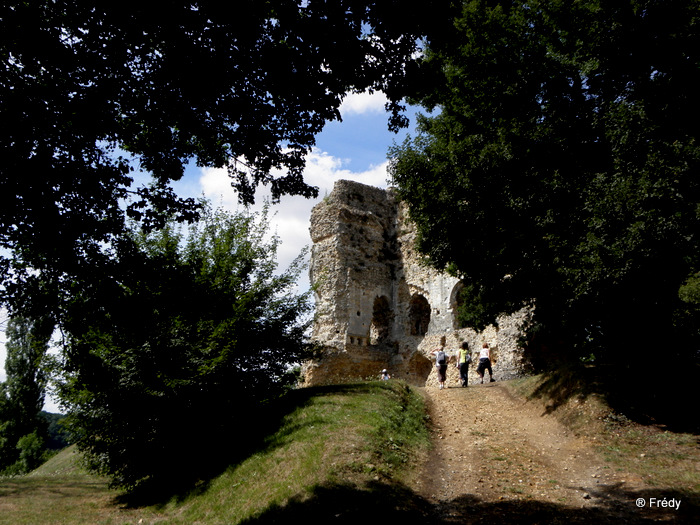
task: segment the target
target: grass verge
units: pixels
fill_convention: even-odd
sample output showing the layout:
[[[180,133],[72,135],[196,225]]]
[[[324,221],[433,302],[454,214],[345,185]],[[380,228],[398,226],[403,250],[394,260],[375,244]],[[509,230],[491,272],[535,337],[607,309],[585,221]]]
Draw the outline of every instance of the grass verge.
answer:
[[[423,397],[402,382],[389,381],[300,389],[262,411],[258,421],[241,421],[241,437],[231,435],[231,446],[245,448],[243,459],[212,479],[204,480],[193,490],[153,505],[137,507],[117,503],[117,493],[109,490],[105,479],[88,475],[75,464],[75,451],[64,451],[31,475],[0,480],[0,523],[24,524],[59,523],[174,523],[261,523],[302,519],[315,521],[330,519],[372,516],[373,520],[385,512],[395,518],[402,510],[408,513],[416,509],[402,508],[415,504],[405,488],[430,443]],[[244,438],[251,435],[260,436],[252,446]],[[261,426],[265,432],[255,432]]]

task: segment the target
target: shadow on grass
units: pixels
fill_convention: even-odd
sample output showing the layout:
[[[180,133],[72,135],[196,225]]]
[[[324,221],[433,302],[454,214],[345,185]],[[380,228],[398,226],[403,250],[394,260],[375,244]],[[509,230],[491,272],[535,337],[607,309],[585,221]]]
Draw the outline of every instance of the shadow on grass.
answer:
[[[695,363],[687,366],[679,364],[669,374],[667,370],[659,370],[656,363],[651,364],[599,365],[570,365],[545,373],[545,378],[532,394],[531,398],[543,398],[549,400],[547,412],[551,413],[571,399],[584,399],[593,394],[601,396],[614,411],[638,423],[658,425],[677,432],[700,433],[700,421],[694,413],[698,400],[697,385],[700,378],[700,371]]]
[[[306,427],[312,427],[322,422],[317,419],[307,419],[302,423],[290,427],[283,433],[279,433],[285,418],[291,413],[308,405],[311,399],[318,399],[325,396],[362,394],[377,388],[381,388],[381,384],[371,382],[312,387],[293,390],[278,399],[247,410],[242,407],[240,411],[232,415],[231,430],[210,441],[206,450],[188,450],[187,466],[183,467],[184,459],[173,462],[177,470],[144,484],[130,492],[122,494],[115,498],[116,503],[127,508],[150,506],[162,507],[172,501],[181,502],[188,498],[206,492],[210,486],[211,481],[229,468],[237,465],[256,453],[271,451],[283,445],[290,436]],[[276,436],[275,442],[269,439],[272,435]]]
[[[363,490],[352,486],[336,485],[317,487],[311,497],[301,500],[293,500],[283,506],[272,506],[256,517],[242,522],[246,525],[301,522],[314,524],[325,523],[362,525],[396,523],[404,525],[483,524],[516,523],[520,524],[569,523],[601,524],[610,523],[643,524],[660,522],[669,523],[691,523],[700,510],[696,501],[690,501],[682,494],[665,492],[664,494],[629,492],[618,486],[603,487],[596,493],[591,494],[590,505],[555,503],[524,499],[520,500],[512,499],[489,503],[476,495],[469,494],[434,504],[419,496],[406,487],[373,482]],[[667,507],[649,507],[650,498],[682,501],[678,509]],[[637,506],[638,497],[645,499],[645,506],[641,508]]]
[[[51,493],[66,496],[105,493],[107,490],[103,481],[97,480],[84,479],[67,480],[63,478],[39,477],[32,478],[22,477],[0,479],[0,498],[4,498],[16,496],[31,497],[37,494],[42,494]]]

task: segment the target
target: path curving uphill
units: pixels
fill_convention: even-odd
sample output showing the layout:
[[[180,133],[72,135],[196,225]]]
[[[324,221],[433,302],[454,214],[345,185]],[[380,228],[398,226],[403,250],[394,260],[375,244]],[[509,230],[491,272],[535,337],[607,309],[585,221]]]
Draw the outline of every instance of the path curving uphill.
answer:
[[[466,524],[529,523],[673,523],[672,513],[637,508],[636,499],[646,490],[640,478],[618,471],[605,462],[596,451],[594,442],[574,434],[544,410],[541,404],[517,398],[501,382],[443,389],[425,388],[433,427],[434,449],[424,468],[418,492],[436,508],[438,522]]]

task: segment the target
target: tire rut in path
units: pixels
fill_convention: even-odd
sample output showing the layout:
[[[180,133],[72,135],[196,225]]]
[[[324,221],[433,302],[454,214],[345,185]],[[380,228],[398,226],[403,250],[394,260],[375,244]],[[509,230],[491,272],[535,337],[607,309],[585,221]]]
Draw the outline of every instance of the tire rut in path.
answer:
[[[434,449],[425,467],[419,492],[437,508],[441,519],[457,523],[495,523],[493,517],[505,518],[504,513],[512,512],[513,517],[548,514],[573,522],[608,520],[644,521],[652,516],[642,516],[635,506],[634,493],[641,489],[641,479],[613,470],[598,455],[589,441],[575,435],[550,415],[544,414],[541,405],[514,398],[501,382],[443,389],[426,388],[433,431]]]

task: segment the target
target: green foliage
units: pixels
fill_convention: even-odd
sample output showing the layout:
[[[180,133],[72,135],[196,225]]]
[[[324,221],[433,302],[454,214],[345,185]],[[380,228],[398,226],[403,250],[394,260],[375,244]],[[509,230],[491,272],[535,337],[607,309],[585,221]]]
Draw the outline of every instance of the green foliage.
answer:
[[[698,203],[700,199],[700,105],[692,87],[700,82],[700,3],[693,1],[562,2],[547,0],[493,2],[465,1],[452,27],[430,37],[414,99],[436,114],[420,118],[420,136],[393,149],[391,175],[419,228],[419,246],[438,268],[455,267],[472,295],[464,304],[464,315],[477,327],[493,322],[496,316],[536,300],[534,346],[557,346],[582,355],[608,347],[606,359],[624,359],[657,350],[661,344],[675,351],[697,347],[699,328],[678,296],[685,279],[698,271]]]
[[[280,394],[295,381],[288,368],[305,353],[305,315],[309,310],[308,294],[294,294],[295,281],[304,267],[301,255],[288,270],[277,274],[275,258],[278,239],[268,235],[266,213],[230,215],[204,205],[201,220],[184,232],[172,225],[151,233],[134,232],[131,245],[120,245],[115,254],[123,271],[103,289],[76,297],[70,306],[60,396],[67,406],[69,427],[93,468],[112,477],[113,484],[131,489],[145,481],[168,484],[199,474],[231,453],[232,434],[249,425],[259,403]]]
[[[54,324],[46,320],[31,321],[23,318],[10,318],[6,331],[7,341],[6,345],[7,355],[5,365],[7,380],[0,384],[0,471],[15,474],[27,472],[40,462],[45,446],[47,425],[39,415],[43,406],[46,384],[46,378],[42,365]]]
[[[679,290],[679,296],[682,301],[689,304],[700,306],[700,273],[696,273],[696,274],[688,278]]]
[[[470,327],[479,330],[485,329],[484,319],[486,318],[485,311],[486,311],[485,300],[481,292],[475,284],[466,284],[458,293],[457,301],[458,307],[456,311],[457,323],[459,327]]]
[[[66,415],[43,411],[39,414],[47,422],[47,448],[50,450],[59,450],[67,447],[72,444],[73,440],[63,423]]]
[[[29,472],[40,465],[45,460],[45,438],[38,435],[35,431],[20,438],[17,443],[17,448],[19,451],[19,470],[22,472]]]

